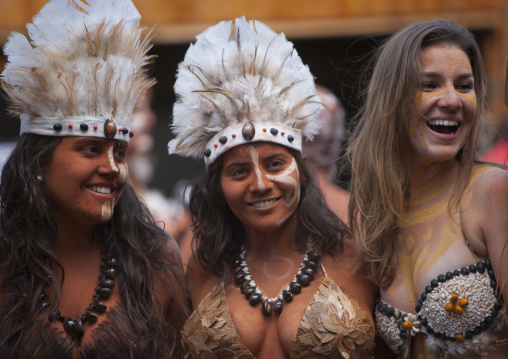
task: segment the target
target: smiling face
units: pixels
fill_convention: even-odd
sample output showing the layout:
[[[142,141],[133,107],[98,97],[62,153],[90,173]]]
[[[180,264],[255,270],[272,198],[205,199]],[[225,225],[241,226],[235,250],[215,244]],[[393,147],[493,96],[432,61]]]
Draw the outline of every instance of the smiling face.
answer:
[[[64,220],[83,225],[93,225],[108,221],[112,217],[114,207],[120,196],[127,180],[127,167],[125,156],[128,147],[127,142],[88,137],[64,137],[55,149],[53,157],[48,169],[44,176],[44,183],[51,199],[51,210],[54,217],[57,221]]]
[[[226,201],[230,208],[246,229],[251,229],[263,232],[278,228],[287,222],[294,214],[298,206],[300,195],[300,181],[298,168],[295,158],[285,147],[275,144],[259,142],[254,144],[242,145],[234,148],[225,153],[220,178],[221,187]]]
[[[417,115],[410,117],[407,136],[410,144],[409,160],[428,163],[453,159],[461,149],[470,132],[476,110],[476,96],[474,88],[474,79],[469,59],[463,50],[453,44],[438,44],[424,48],[422,62],[422,84],[417,96]]]

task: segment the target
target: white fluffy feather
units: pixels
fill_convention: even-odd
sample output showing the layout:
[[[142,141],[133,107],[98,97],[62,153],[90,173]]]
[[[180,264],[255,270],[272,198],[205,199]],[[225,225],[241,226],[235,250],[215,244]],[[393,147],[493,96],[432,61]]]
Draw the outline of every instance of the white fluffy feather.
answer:
[[[74,116],[130,119],[134,107],[141,94],[156,81],[147,79],[142,68],[151,59],[146,55],[151,46],[139,25],[140,15],[130,0],[87,0],[87,3],[77,0],[50,0],[27,27],[30,41],[20,33],[13,33],[4,47],[4,53],[8,58],[8,62],[2,74],[3,84],[13,103],[12,112],[23,113],[38,117],[65,117]]]
[[[201,157],[206,144],[217,132],[234,123],[247,121],[260,122],[277,122],[300,129],[305,137],[311,139],[318,131],[317,114],[321,106],[316,96],[314,80],[307,66],[303,64],[292,43],[287,40],[283,34],[277,34],[267,26],[257,21],[247,22],[243,16],[232,21],[224,21],[206,30],[198,36],[195,44],[191,44],[183,61],[178,68],[177,79],[174,87],[177,98],[174,108],[172,129],[177,138],[168,145],[169,152],[188,156]]]

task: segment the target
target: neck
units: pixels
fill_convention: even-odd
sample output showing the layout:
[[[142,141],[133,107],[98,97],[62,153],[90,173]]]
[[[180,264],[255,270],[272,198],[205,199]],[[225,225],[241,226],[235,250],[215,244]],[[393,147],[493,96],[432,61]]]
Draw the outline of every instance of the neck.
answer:
[[[53,251],[57,257],[62,255],[69,256],[85,256],[96,252],[98,248],[100,249],[101,244],[99,239],[94,234],[95,225],[91,226],[80,226],[73,223],[69,223],[66,221],[62,222],[57,220],[57,233],[53,247]]]
[[[274,252],[278,253],[296,249],[300,250],[305,250],[305,248],[293,248],[292,241],[293,232],[296,224],[296,215],[293,216],[276,229],[268,231],[258,231],[251,229],[246,229],[246,237],[245,246],[247,251],[254,255],[259,255],[263,256]]]
[[[410,193],[420,192],[422,186],[427,188],[429,184],[434,183],[441,186],[445,183],[454,185],[456,180],[459,164],[457,160],[453,159],[454,160],[432,163],[425,165],[410,165],[409,177]]]

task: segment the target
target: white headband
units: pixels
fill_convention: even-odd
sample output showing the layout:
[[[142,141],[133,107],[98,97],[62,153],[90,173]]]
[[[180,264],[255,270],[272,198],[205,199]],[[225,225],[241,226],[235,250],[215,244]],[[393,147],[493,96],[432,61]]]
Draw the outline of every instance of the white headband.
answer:
[[[130,121],[118,119],[106,119],[82,117],[33,117],[23,113],[20,117],[21,123],[20,130],[20,134],[27,133],[32,133],[40,135],[53,136],[81,136],[116,139],[128,142],[130,138],[134,135],[129,129]]]

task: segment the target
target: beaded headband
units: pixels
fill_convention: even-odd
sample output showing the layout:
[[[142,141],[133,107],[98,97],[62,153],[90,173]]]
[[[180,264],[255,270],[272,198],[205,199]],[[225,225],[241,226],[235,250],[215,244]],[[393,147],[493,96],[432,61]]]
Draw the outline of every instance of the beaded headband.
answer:
[[[273,142],[301,152],[303,135],[310,141],[319,129],[317,115],[322,106],[316,95],[314,80],[307,66],[303,64],[292,44],[281,34],[277,34],[265,25],[257,21],[247,22],[243,16],[232,21],[224,21],[207,29],[197,37],[196,43],[191,45],[179,67],[174,88],[177,98],[173,111],[172,129],[177,137],[168,143],[169,153],[205,159],[207,167],[223,153],[236,146],[252,142]]]
[[[20,133],[31,133],[49,136],[78,136],[97,137],[127,141],[134,135],[130,130],[131,117],[135,106],[146,90],[154,84],[156,80],[147,78],[143,67],[153,59],[147,53],[151,47],[148,36],[139,25],[140,14],[130,0],[50,0],[28,26],[29,39],[19,33],[12,33],[4,47],[8,62],[2,74],[2,84],[11,101],[9,112],[14,115],[19,115],[21,120]]]

